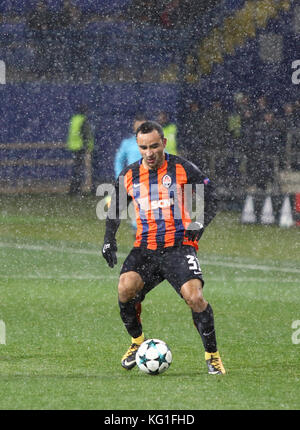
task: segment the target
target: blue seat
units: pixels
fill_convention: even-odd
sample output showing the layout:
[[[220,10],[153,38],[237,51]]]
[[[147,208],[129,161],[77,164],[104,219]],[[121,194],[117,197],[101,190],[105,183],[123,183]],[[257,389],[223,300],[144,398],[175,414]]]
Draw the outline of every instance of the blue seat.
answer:
[[[127,6],[131,3],[131,0],[73,0],[74,5],[75,5],[84,13],[95,13],[104,15],[107,14],[118,13],[124,11]]]
[[[111,39],[118,38],[122,40],[124,37],[128,37],[128,23],[124,21],[125,22],[112,22],[99,21],[93,22],[87,24],[85,31],[87,35],[94,36],[107,36]]]
[[[15,41],[19,41],[24,40],[25,37],[26,25],[25,23],[2,23],[4,24],[0,24],[0,43],[7,43]]]
[[[246,0],[224,0],[223,5],[224,3],[224,8],[232,12],[233,11],[237,9],[242,8]]]
[[[35,8],[38,1],[39,0],[8,0],[6,1],[2,1],[0,4],[0,13],[4,15],[15,15],[24,16],[30,11]]]
[[[54,12],[58,12],[62,9],[63,5],[63,0],[46,0],[46,4],[49,9]]]
[[[20,70],[27,70],[31,67],[30,66],[34,64],[35,58],[35,54],[33,50],[29,47],[22,44],[19,44],[15,46],[11,46],[9,50],[6,51],[6,54],[5,59],[8,64]]]

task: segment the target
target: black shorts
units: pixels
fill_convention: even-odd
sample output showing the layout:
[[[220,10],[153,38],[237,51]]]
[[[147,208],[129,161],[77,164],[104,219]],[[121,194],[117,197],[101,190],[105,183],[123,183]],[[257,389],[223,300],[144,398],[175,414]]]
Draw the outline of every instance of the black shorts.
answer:
[[[194,246],[186,246],[182,246],[166,248],[162,251],[154,251],[143,248],[133,248],[125,260],[121,269],[121,274],[131,271],[137,272],[141,277],[144,282],[144,286],[139,296],[139,301],[142,301],[147,293],[163,281],[166,280],[170,283],[179,295],[181,295],[180,291],[183,284],[192,279],[200,279],[204,285],[202,273]]]

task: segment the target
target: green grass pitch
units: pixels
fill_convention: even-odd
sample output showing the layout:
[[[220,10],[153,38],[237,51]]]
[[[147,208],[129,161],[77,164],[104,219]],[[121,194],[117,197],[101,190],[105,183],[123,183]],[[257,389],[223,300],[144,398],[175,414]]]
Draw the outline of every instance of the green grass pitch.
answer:
[[[160,338],[168,343],[173,353],[173,363],[168,371],[158,376],[145,375],[136,368],[128,372],[121,367],[120,360],[130,341],[119,316],[117,300],[117,284],[120,265],[134,242],[129,223],[123,222],[118,233],[119,251],[118,267],[109,269],[100,255],[104,229],[104,223],[96,218],[97,197],[74,198],[63,196],[2,196],[0,214],[0,293],[0,320],[4,321],[6,329],[6,344],[0,344],[0,409],[160,410],[247,409],[300,409],[300,344],[293,342],[293,321],[300,320],[300,228],[282,229],[278,227],[240,226],[238,214],[220,213],[211,224],[200,242],[199,257],[205,280],[205,296],[214,308],[218,344],[227,374],[223,376],[208,375],[201,340],[192,323],[190,311],[168,283],[164,282],[149,294],[144,303],[142,316],[146,336]]]

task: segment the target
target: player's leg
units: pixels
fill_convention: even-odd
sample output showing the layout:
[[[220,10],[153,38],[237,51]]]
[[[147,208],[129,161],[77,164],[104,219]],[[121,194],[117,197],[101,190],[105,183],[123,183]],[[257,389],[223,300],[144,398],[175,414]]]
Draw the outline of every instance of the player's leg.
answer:
[[[222,365],[221,372],[209,365],[220,355],[217,350],[217,346],[213,311],[209,303],[204,299],[203,292],[203,288],[204,282],[202,278],[202,273],[195,249],[190,246],[183,246],[164,254],[164,263],[165,277],[170,283],[181,297],[182,296],[192,311],[192,316],[194,324],[200,334],[205,350],[205,358],[209,368],[209,373],[226,373]]]
[[[129,271],[120,275],[118,287],[118,297],[120,310],[120,314],[123,322],[129,334],[134,338],[139,337],[142,333],[142,328],[140,315],[141,313],[141,302],[137,300],[138,293],[141,291],[144,285],[144,282],[139,274],[133,271]]]
[[[121,363],[124,368],[128,370],[132,369],[135,365],[135,357],[137,349],[144,340],[140,315],[141,313],[141,302],[136,299],[138,293],[142,290],[144,283],[140,275],[133,271],[132,271],[121,274],[118,287],[118,298],[121,318],[125,327],[131,338],[131,345],[121,359]]]
[[[205,358],[208,368],[208,372],[211,374],[225,374],[225,370],[220,357],[217,347],[217,343],[215,329],[213,310],[210,304],[203,298],[203,285],[201,279],[191,279],[182,285],[180,292],[182,296],[192,311],[192,316],[194,324],[198,331],[201,337],[205,351]]]
[[[147,252],[143,252],[139,249],[133,249],[125,261],[122,267],[118,288],[118,295],[120,311],[120,315],[127,331],[131,337],[131,344],[129,348],[122,358],[122,366],[128,370],[132,369],[135,365],[135,356],[138,348],[145,338],[142,327],[141,318],[141,303],[149,291],[161,282],[161,278],[158,273],[156,264],[151,255],[149,256]]]

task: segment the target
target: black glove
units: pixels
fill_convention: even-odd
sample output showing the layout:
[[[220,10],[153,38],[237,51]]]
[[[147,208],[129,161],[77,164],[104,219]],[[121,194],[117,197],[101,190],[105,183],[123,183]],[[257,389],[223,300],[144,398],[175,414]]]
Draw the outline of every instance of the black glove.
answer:
[[[116,256],[117,248],[116,239],[109,240],[105,239],[104,242],[102,250],[102,254],[105,259],[110,267],[113,268],[116,263],[117,265],[117,254]]]
[[[199,241],[204,231],[204,229],[203,225],[199,222],[195,221],[190,223],[185,231],[185,236],[188,240],[193,241]]]

